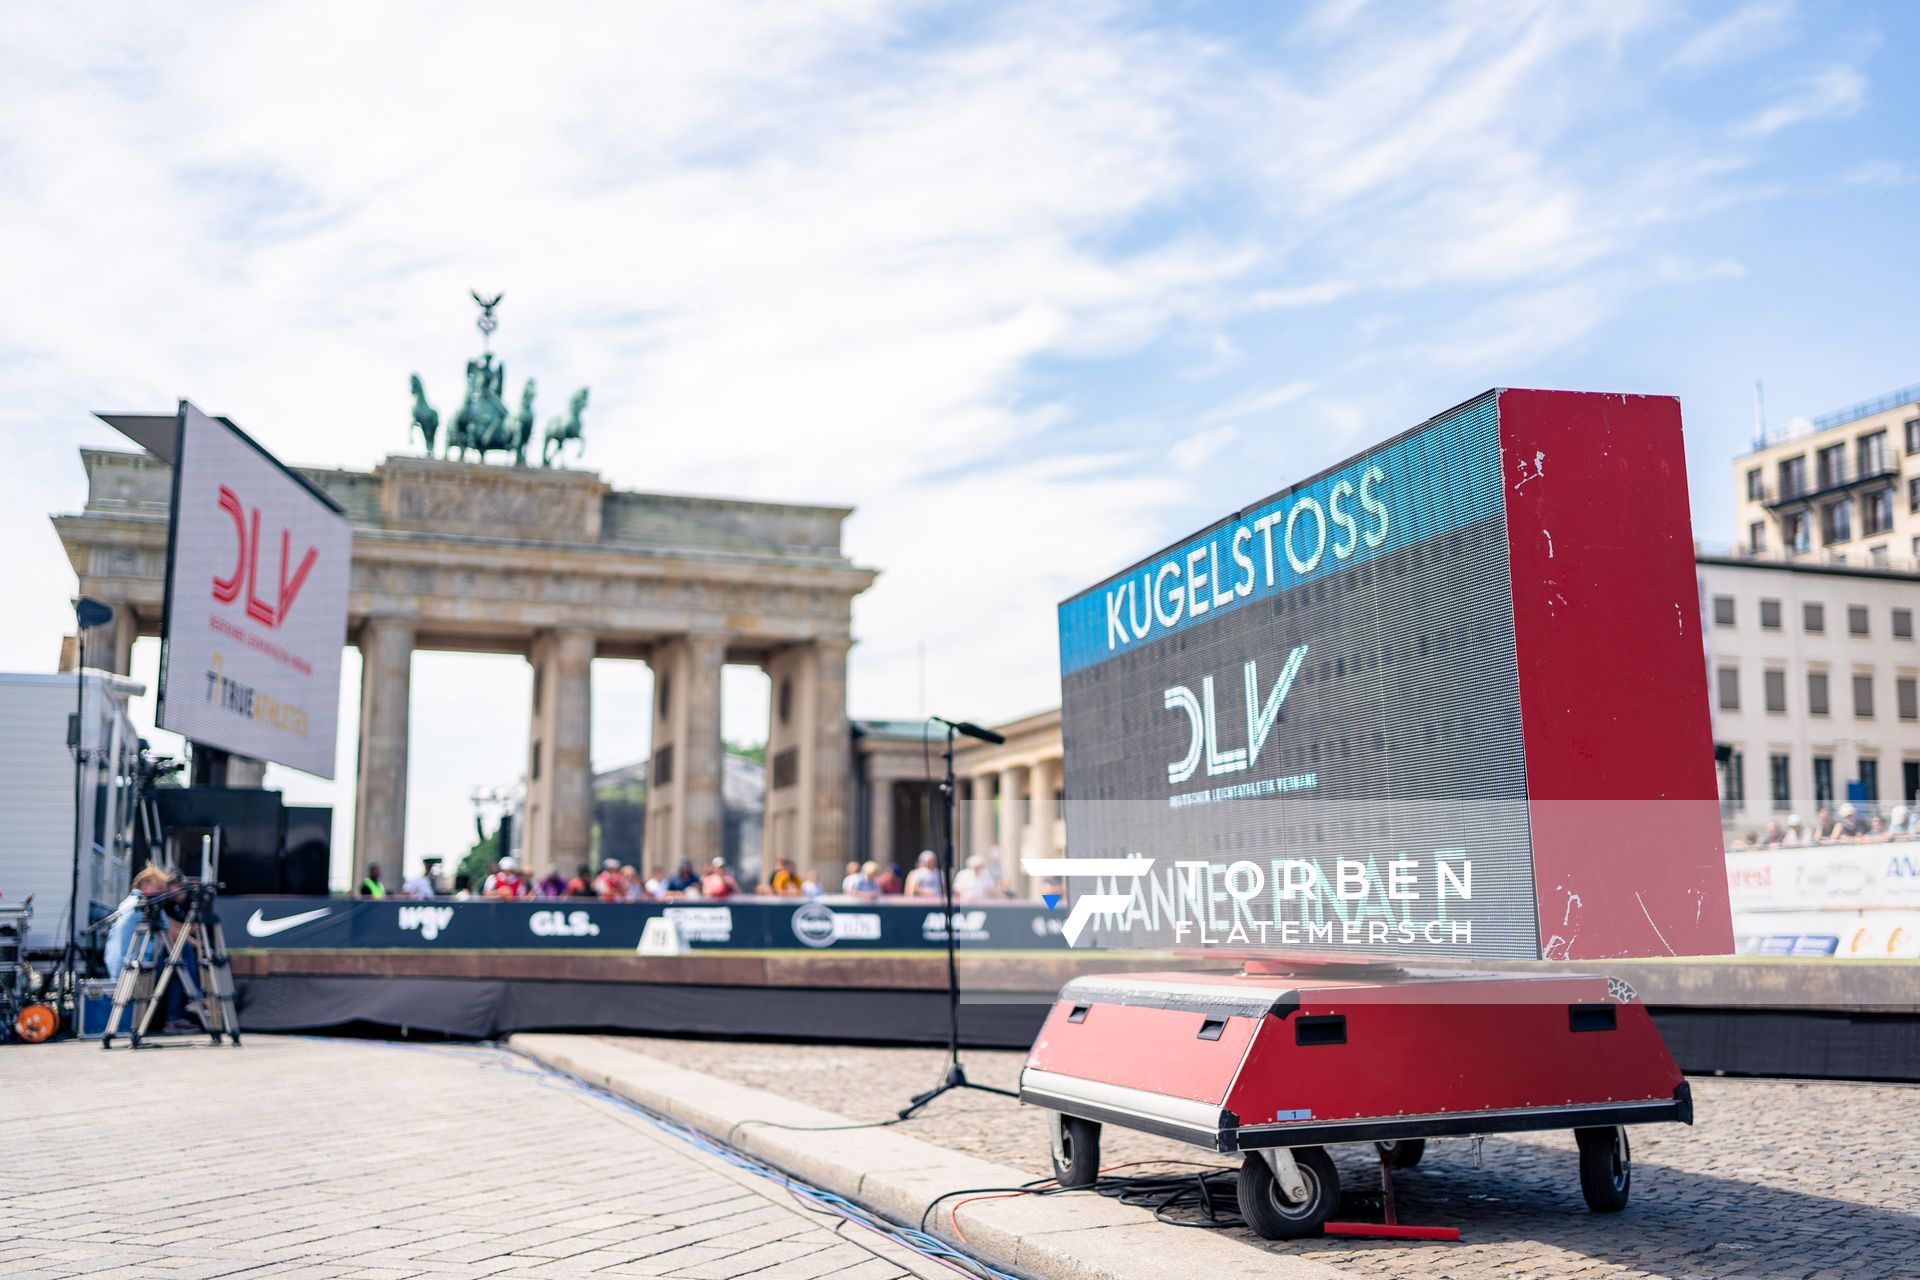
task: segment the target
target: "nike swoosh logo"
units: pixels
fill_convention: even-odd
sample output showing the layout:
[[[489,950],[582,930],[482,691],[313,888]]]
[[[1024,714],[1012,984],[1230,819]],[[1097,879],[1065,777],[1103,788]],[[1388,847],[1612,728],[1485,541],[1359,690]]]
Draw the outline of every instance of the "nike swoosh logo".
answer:
[[[256,909],[246,922],[247,933],[254,938],[268,937],[331,914],[331,907],[326,907],[268,921],[264,919],[262,911]]]

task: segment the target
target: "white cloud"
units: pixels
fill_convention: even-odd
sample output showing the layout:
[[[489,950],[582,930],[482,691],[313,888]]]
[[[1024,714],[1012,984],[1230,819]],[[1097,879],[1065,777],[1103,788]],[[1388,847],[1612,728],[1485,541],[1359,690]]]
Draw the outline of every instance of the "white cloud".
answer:
[[[1220,426],[1197,431],[1176,442],[1168,451],[1168,456],[1175,466],[1185,471],[1196,470],[1235,441],[1239,435],[1238,429],[1232,426]]]
[[[1271,288],[1257,291],[1251,296],[1250,305],[1257,310],[1267,310],[1314,306],[1337,301],[1354,292],[1355,285],[1340,281],[1328,281],[1309,285]]]
[[[1877,159],[1864,162],[1848,171],[1842,179],[1849,185],[1872,187],[1881,189],[1910,186],[1920,182],[1920,174],[1910,165],[1900,161],[1884,159]]]
[[[1867,80],[1852,66],[1836,65],[1801,78],[1771,104],[1735,127],[1736,136],[1762,137],[1802,123],[1847,117],[1858,111],[1866,100]]]
[[[1313,385],[1305,381],[1292,381],[1280,385],[1244,392],[1221,404],[1199,414],[1195,420],[1202,424],[1230,423],[1258,416],[1297,401],[1311,391]]]
[[[1668,63],[1670,67],[1695,70],[1722,65],[1764,52],[1783,43],[1790,33],[1794,7],[1790,0],[1763,0],[1744,6],[1696,32],[1677,49]]]

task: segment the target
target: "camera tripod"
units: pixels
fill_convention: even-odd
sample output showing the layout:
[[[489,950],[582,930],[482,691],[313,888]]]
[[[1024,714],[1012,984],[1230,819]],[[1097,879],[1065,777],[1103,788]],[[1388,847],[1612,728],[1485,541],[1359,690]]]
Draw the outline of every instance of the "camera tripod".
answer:
[[[138,1049],[149,1032],[157,1010],[164,1009],[170,983],[187,981],[183,970],[185,952],[190,945],[197,960],[199,984],[206,1003],[206,1031],[217,1045],[225,1034],[236,1047],[240,1041],[233,982],[221,925],[214,909],[215,889],[206,883],[191,883],[144,900],[126,966],[120,974],[103,1039],[103,1048],[110,1048],[119,1030],[123,1013],[132,1005],[134,1014],[128,1035],[130,1047]],[[167,903],[185,906],[169,942]]]

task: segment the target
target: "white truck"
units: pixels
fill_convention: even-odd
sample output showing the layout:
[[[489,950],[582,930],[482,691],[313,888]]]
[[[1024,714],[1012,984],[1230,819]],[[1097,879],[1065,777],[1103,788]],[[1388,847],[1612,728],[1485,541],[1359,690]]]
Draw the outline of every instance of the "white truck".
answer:
[[[144,685],[115,674],[88,669],[84,674],[0,674],[0,851],[0,901],[15,903],[34,898],[29,947],[36,951],[59,949],[65,943],[75,852],[75,814],[80,822],[79,922],[82,928],[114,909],[127,892],[132,831],[137,795],[139,735],[127,713],[128,700],[145,692]],[[76,766],[68,731],[77,711],[82,754],[76,799]]]

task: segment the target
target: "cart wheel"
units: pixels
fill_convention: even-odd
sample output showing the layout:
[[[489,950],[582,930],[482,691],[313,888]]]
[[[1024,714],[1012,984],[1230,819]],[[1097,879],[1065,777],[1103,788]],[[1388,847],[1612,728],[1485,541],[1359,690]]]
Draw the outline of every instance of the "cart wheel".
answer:
[[[1064,1188],[1079,1188],[1091,1186],[1097,1179],[1100,1159],[1101,1126],[1096,1122],[1073,1116],[1062,1116],[1059,1149],[1053,1154],[1053,1168],[1056,1180]]]
[[[1629,1200],[1631,1185],[1631,1162],[1629,1141],[1624,1127],[1578,1128],[1575,1133],[1580,1155],[1580,1179],[1584,1197],[1591,1211],[1598,1213],[1615,1213],[1625,1208]]]
[[[1266,1159],[1256,1152],[1249,1155],[1238,1176],[1238,1203],[1243,1216],[1255,1232],[1267,1240],[1295,1239],[1320,1234],[1323,1224],[1340,1201],[1339,1177],[1331,1157],[1320,1147],[1294,1147],[1293,1155],[1307,1189],[1307,1198],[1300,1203],[1291,1202],[1280,1188]]]
[[[1391,1167],[1397,1170],[1413,1169],[1421,1162],[1426,1146],[1426,1139],[1415,1138],[1379,1142],[1375,1143],[1376,1148],[1382,1155],[1391,1155]]]
[[[19,1009],[13,1023],[15,1033],[25,1043],[40,1043],[49,1039],[59,1027],[59,1018],[53,1009],[43,1004],[28,1004]]]

